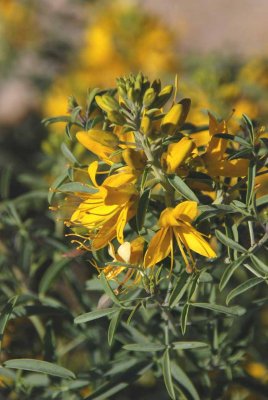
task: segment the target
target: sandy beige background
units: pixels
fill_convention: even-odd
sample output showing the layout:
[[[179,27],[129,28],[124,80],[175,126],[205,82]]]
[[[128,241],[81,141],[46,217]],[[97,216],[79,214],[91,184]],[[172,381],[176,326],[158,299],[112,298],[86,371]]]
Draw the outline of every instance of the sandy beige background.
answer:
[[[226,53],[233,53],[246,55],[250,55],[264,53],[268,54],[268,0],[140,0],[139,4],[157,14],[162,16],[172,27],[180,32],[182,37],[181,46],[184,50],[203,52],[218,51]]]

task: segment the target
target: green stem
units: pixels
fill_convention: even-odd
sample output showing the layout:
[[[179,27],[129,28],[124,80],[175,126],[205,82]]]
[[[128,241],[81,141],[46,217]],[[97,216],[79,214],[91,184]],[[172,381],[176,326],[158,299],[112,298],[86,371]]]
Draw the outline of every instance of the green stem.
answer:
[[[174,189],[169,183],[160,165],[158,160],[156,160],[151,150],[146,137],[141,133],[137,131],[135,132],[139,142],[141,143],[142,147],[153,172],[156,178],[162,186],[165,191],[165,202],[167,207],[169,207],[173,206],[174,200]]]

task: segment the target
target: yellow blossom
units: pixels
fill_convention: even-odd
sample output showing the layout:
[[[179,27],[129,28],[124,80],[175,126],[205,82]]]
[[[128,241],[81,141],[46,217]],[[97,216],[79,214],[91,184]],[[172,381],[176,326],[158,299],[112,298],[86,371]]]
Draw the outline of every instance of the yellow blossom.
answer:
[[[193,141],[189,138],[187,137],[183,137],[179,142],[170,144],[167,149],[167,152],[163,153],[161,158],[161,162],[164,167],[165,167],[166,171],[168,174],[175,173],[177,170],[185,161],[191,154],[195,146]]]
[[[96,250],[106,246],[109,241],[116,237],[121,244],[124,240],[123,230],[126,224],[135,214],[136,210],[136,206],[137,192],[134,184],[137,176],[127,172],[115,174],[107,177],[101,185],[98,185],[96,181],[96,175],[98,167],[98,162],[91,163],[88,170],[90,178],[94,185],[98,189],[98,193],[88,194],[79,194],[83,200],[79,205],[72,215],[70,221],[73,226],[80,226],[86,228],[88,232],[88,237],[91,241],[92,249]]]
[[[86,132],[82,131],[77,133],[76,136],[77,140],[86,148],[96,155],[103,161],[110,165],[116,162],[120,161],[121,157],[117,154],[113,155],[118,148],[118,144],[119,142],[118,137],[111,132],[104,131],[95,129],[92,129]]]
[[[188,259],[186,253],[187,252],[192,262],[194,265],[194,261],[191,250],[205,257],[213,258],[217,256],[208,243],[203,239],[202,234],[197,231],[191,224],[197,215],[197,203],[193,201],[186,201],[179,204],[174,208],[168,207],[161,213],[159,221],[160,228],[150,242],[145,255],[144,263],[145,267],[151,267],[160,262],[171,254],[171,267],[173,264],[173,260],[174,236],[176,240],[183,258],[186,264],[188,272],[192,270]]]
[[[138,237],[130,242],[126,242],[122,243],[116,251],[112,243],[109,243],[109,253],[112,258],[114,262],[119,262],[123,263],[128,264],[132,267],[136,267],[141,266],[143,262],[143,258],[144,240],[142,237]],[[137,282],[141,277],[141,275],[137,269],[124,266],[117,266],[109,265],[103,269],[104,274],[108,280],[112,280],[116,279],[119,274],[123,271],[127,269],[127,272],[122,283],[123,284],[131,278],[135,273],[136,277],[135,282]]]
[[[238,177],[247,175],[248,160],[242,159],[228,160],[227,157],[226,150],[228,143],[227,139],[215,137],[216,134],[225,134],[229,133],[226,121],[218,122],[214,116],[209,113],[209,130],[194,134],[196,133],[190,135],[197,147],[204,147],[199,152],[205,167],[210,176]]]
[[[173,135],[176,131],[178,129],[182,126],[186,119],[190,109],[190,105],[191,103],[190,99],[184,99],[179,102],[179,103],[172,106],[172,107],[163,118],[162,121],[161,125],[161,129],[165,134],[169,135]]]

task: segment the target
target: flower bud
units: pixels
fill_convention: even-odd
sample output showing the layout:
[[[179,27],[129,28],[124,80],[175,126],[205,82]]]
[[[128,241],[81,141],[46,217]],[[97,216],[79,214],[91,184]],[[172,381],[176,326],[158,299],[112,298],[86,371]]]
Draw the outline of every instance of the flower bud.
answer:
[[[153,102],[155,100],[156,94],[156,93],[153,88],[148,88],[150,89],[147,89],[144,95],[143,100],[143,104],[145,107],[149,107]]]
[[[109,120],[113,123],[117,125],[122,125],[126,122],[125,119],[121,113],[115,110],[115,111],[108,112],[108,114],[107,115]]]
[[[163,119],[161,125],[161,129],[165,134],[169,135],[173,135],[177,129],[178,129],[182,126],[186,119],[189,112],[191,102],[190,99],[184,99],[179,102],[179,103],[174,105],[168,112]]]
[[[99,107],[103,110],[107,112],[118,111],[119,107],[119,105],[117,101],[111,96],[107,94],[106,94],[102,96],[96,96],[95,99]]]

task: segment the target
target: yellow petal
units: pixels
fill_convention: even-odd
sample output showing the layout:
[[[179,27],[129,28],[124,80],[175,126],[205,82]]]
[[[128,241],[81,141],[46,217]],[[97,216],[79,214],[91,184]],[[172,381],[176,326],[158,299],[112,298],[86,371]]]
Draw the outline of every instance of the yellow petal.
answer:
[[[118,140],[117,136],[110,132],[99,130],[95,130],[93,129],[86,132],[84,131],[78,132],[76,135],[77,139],[82,145],[93,153],[97,155],[100,159],[110,164],[117,161],[118,155],[114,160],[113,154],[117,148]]]
[[[167,257],[170,253],[171,249],[170,236],[170,232],[169,228],[161,228],[154,236],[151,240],[145,255],[144,261],[144,265],[146,268],[149,267],[153,266]]]
[[[199,232],[192,227],[184,226],[185,227],[175,228],[176,233],[184,245],[197,253],[206,257],[213,258],[217,257],[214,251],[207,242],[203,238]]]
[[[128,209],[129,209],[128,207],[124,207],[120,213],[119,215],[116,229],[117,233],[117,238],[120,244],[121,242],[121,245],[124,241],[124,236],[123,232],[126,224],[127,223]]]
[[[198,147],[204,147],[208,146],[209,143],[211,138],[208,130],[200,132],[191,134],[190,133],[190,138],[193,140],[197,148]]]
[[[190,99],[184,99],[179,102],[179,103],[174,105],[168,112],[164,117],[161,124],[161,128],[164,133],[170,135],[174,134],[177,128],[178,129],[184,123],[187,117],[190,107]]]
[[[131,242],[131,254],[130,263],[134,265],[138,265],[142,263],[143,259],[143,255],[144,245],[145,241],[144,238],[139,236]]]
[[[131,246],[130,242],[123,242],[119,247],[117,251],[117,252],[120,257],[124,262],[128,263],[130,262],[131,252]]]
[[[170,207],[169,207],[162,211],[162,212],[159,219],[159,226],[166,228],[173,226],[177,226],[179,225],[174,215],[174,209]]]
[[[99,187],[99,186],[96,181],[96,176],[98,168],[98,163],[97,161],[93,161],[89,166],[88,169],[88,173],[91,180],[95,187]]]
[[[168,147],[167,152],[163,154],[164,158],[163,158],[167,171],[167,173],[175,173],[177,168],[188,158],[192,151],[194,147],[194,144],[192,140],[187,137],[183,137],[179,142],[170,144]]]
[[[206,160],[206,164],[208,172],[211,176],[215,176],[236,177],[242,177],[247,175],[248,169],[249,161],[244,159],[229,160],[225,160],[219,161],[208,158]]]
[[[105,223],[95,236],[92,242],[92,247],[95,251],[96,250],[100,249],[106,246],[110,241],[116,237],[116,225],[118,218],[118,214],[116,214],[110,219]]]
[[[180,220],[187,223],[191,223],[196,217],[198,212],[197,206],[197,202],[193,201],[187,201],[180,203],[174,208],[173,213],[174,217],[178,220]]]

